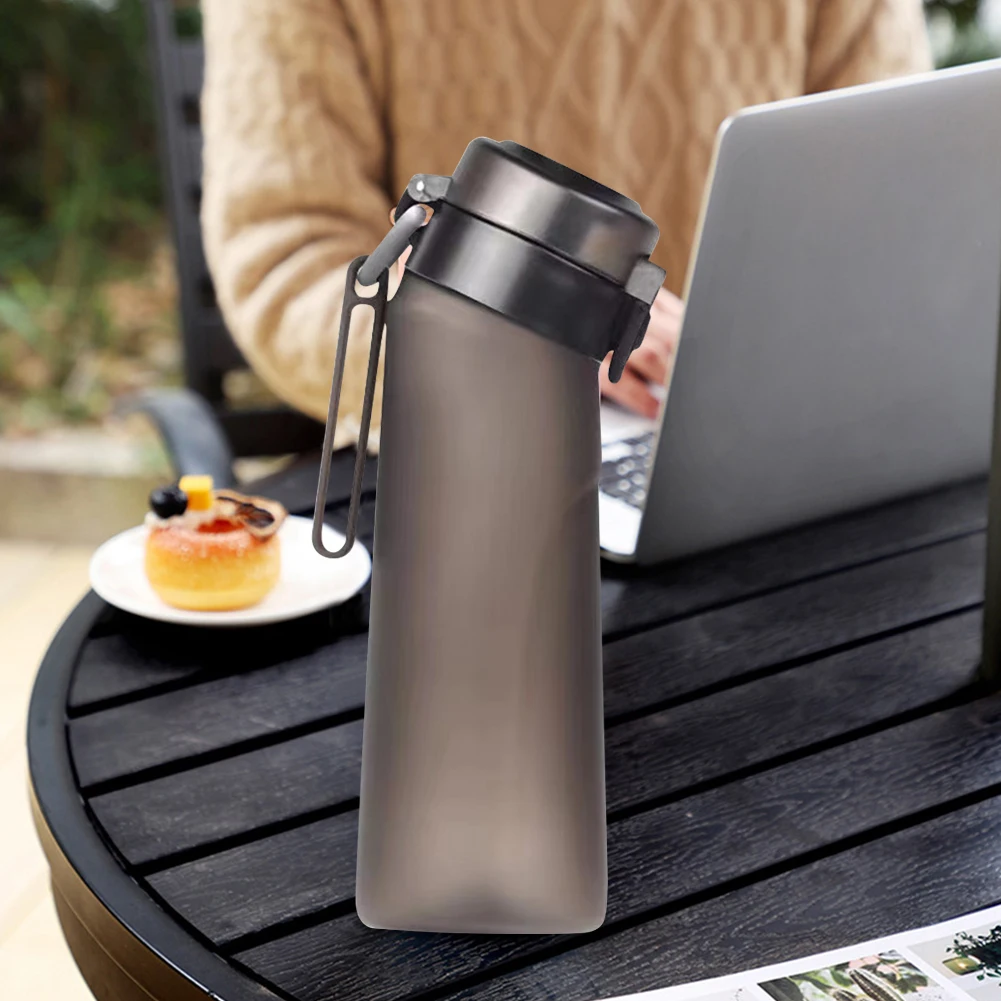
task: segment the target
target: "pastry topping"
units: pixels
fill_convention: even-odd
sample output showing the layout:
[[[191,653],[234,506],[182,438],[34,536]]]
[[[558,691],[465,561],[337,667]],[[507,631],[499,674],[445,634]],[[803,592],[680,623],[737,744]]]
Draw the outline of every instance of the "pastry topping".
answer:
[[[242,529],[258,540],[266,540],[278,531],[287,515],[285,508],[278,502],[262,497],[247,496],[231,490],[216,492],[212,490],[212,476],[188,476],[181,477],[178,485],[155,489],[150,496],[151,512],[146,515],[146,523],[150,528],[176,526],[203,533],[216,534]]]
[[[266,498],[246,496],[232,491],[216,493],[215,498],[219,517],[232,519],[240,524],[253,536],[260,539],[269,538],[277,532],[288,513],[280,503]]]
[[[213,481],[211,476],[205,475],[189,475],[180,477],[179,488],[187,495],[187,509],[191,511],[209,511],[213,505]]]
[[[215,519],[198,524],[195,529],[199,534],[218,535],[240,531],[242,526],[237,521],[228,519],[217,518]]]
[[[188,498],[184,490],[177,486],[168,486],[152,490],[149,499],[149,503],[152,510],[159,518],[164,519],[184,514],[188,505]]]

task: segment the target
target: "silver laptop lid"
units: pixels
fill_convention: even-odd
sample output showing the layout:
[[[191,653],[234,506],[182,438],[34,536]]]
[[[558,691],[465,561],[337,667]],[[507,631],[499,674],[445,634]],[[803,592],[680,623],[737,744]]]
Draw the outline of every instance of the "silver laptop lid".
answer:
[[[1001,60],[970,67],[748,109],[722,126],[694,267],[690,272],[682,337],[635,557],[644,563],[693,553],[984,472],[987,468],[1001,279]]]

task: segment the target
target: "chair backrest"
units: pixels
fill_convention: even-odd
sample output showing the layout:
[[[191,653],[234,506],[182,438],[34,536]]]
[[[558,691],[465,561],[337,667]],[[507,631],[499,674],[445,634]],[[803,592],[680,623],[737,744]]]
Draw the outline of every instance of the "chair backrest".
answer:
[[[272,455],[303,451],[322,443],[322,425],[286,407],[243,409],[228,407],[222,390],[225,373],[248,367],[226,327],[217,304],[204,253],[200,225],[202,131],[200,123],[200,97],[204,73],[204,52],[195,5],[174,0],[146,0],[160,137],[160,155],[176,252],[186,384],[209,402],[217,412],[236,455]],[[179,27],[194,27],[194,31],[179,31]]]

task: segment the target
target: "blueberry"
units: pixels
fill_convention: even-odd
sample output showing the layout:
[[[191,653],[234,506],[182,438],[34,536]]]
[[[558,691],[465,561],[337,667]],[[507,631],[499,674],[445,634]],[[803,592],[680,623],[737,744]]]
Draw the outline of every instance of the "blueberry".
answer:
[[[177,486],[166,486],[168,487],[157,488],[152,491],[149,498],[149,503],[152,510],[159,518],[166,518],[183,514],[187,508],[188,500],[187,495]]]

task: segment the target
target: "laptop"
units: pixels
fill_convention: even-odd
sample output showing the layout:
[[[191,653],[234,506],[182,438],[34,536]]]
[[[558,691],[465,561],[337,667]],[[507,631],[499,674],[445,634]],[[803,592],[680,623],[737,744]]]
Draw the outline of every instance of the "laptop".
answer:
[[[1001,59],[975,65],[745,109],[721,125],[684,296],[686,304],[676,364],[659,420],[651,422],[604,404],[599,508],[603,554],[610,559],[648,564],[678,558],[974,476],[988,470],[1001,290]]]

